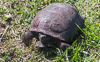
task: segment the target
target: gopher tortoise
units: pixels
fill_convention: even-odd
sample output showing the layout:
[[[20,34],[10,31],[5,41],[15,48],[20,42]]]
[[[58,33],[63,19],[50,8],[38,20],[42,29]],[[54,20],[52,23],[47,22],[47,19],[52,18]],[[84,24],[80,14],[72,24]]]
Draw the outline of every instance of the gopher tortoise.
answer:
[[[74,7],[69,4],[63,3],[54,3],[50,5],[43,9],[38,13],[34,19],[31,24],[30,29],[29,31],[24,33],[22,37],[22,42],[23,42],[27,45],[31,44],[32,40],[32,38],[36,37],[39,40],[36,42],[36,46],[41,47],[46,47],[55,46],[59,48],[65,48],[71,46],[68,44],[72,41],[76,34],[79,30],[78,26],[81,27],[84,25],[84,21],[85,21],[84,19],[78,12]]]

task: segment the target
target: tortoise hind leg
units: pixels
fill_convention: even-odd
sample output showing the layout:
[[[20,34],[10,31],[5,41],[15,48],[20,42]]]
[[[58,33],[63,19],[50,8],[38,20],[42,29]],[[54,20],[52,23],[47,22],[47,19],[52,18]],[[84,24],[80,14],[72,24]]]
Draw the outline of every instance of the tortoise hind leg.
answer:
[[[66,43],[62,42],[64,41],[59,40],[57,41],[55,42],[57,43],[55,43],[58,48],[64,49],[68,47],[70,47],[70,45]]]
[[[34,36],[33,32],[29,31],[27,32],[25,32],[22,37],[22,42],[25,43],[26,46],[29,46],[31,44],[32,40],[32,39]]]

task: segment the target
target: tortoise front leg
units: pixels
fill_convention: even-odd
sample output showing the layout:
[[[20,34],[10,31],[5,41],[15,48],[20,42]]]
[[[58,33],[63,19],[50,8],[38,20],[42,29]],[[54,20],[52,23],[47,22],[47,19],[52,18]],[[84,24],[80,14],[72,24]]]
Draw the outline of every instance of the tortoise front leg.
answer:
[[[51,42],[49,42],[50,40],[50,36],[40,33],[39,34],[39,40],[40,41],[36,42],[36,46],[41,47],[50,47],[51,46]]]
[[[32,43],[32,39],[34,36],[32,32],[30,31],[26,32],[25,32],[22,37],[22,42],[25,43],[26,46],[28,46]]]

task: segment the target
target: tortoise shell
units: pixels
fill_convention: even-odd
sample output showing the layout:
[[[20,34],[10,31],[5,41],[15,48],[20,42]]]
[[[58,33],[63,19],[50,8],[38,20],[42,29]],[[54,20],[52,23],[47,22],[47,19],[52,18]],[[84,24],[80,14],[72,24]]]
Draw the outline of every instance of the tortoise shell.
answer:
[[[80,28],[81,27],[84,25],[84,19],[82,17],[74,7],[69,4],[61,3],[54,3],[50,5],[45,8],[38,13],[32,22],[30,27],[30,31],[40,32],[44,34],[49,35],[55,38],[57,38],[68,43],[70,41],[71,41],[77,32],[78,30],[79,32],[79,27],[78,29],[77,24]]]

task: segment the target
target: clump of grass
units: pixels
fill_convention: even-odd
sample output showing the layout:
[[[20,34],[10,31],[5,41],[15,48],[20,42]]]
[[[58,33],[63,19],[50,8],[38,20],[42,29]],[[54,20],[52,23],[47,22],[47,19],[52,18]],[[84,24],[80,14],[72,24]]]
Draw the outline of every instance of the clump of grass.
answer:
[[[40,61],[44,61],[61,62],[80,62],[89,62],[93,61],[96,62],[100,61],[100,14],[100,4],[99,0],[79,0],[81,1],[75,0],[38,0],[23,1],[9,0],[11,1],[5,0],[1,0],[0,3],[0,38],[0,58],[5,59],[1,61],[9,61],[16,62],[20,61],[27,62],[31,62],[36,61],[36,62]],[[31,21],[33,20],[37,13],[47,6],[53,3],[57,3],[59,2],[64,3],[68,3],[75,7],[82,16],[86,18],[84,27],[80,29],[82,33],[81,33],[76,36],[74,41],[71,47],[68,48],[64,51],[60,49],[56,48],[47,48],[39,49],[39,48],[35,46],[36,39],[33,39],[33,44],[28,47],[24,45],[21,41],[22,35],[24,32],[29,30]],[[4,15],[8,15],[10,14],[13,16],[9,18],[8,18]],[[9,24],[9,19],[11,19],[11,21]]]

